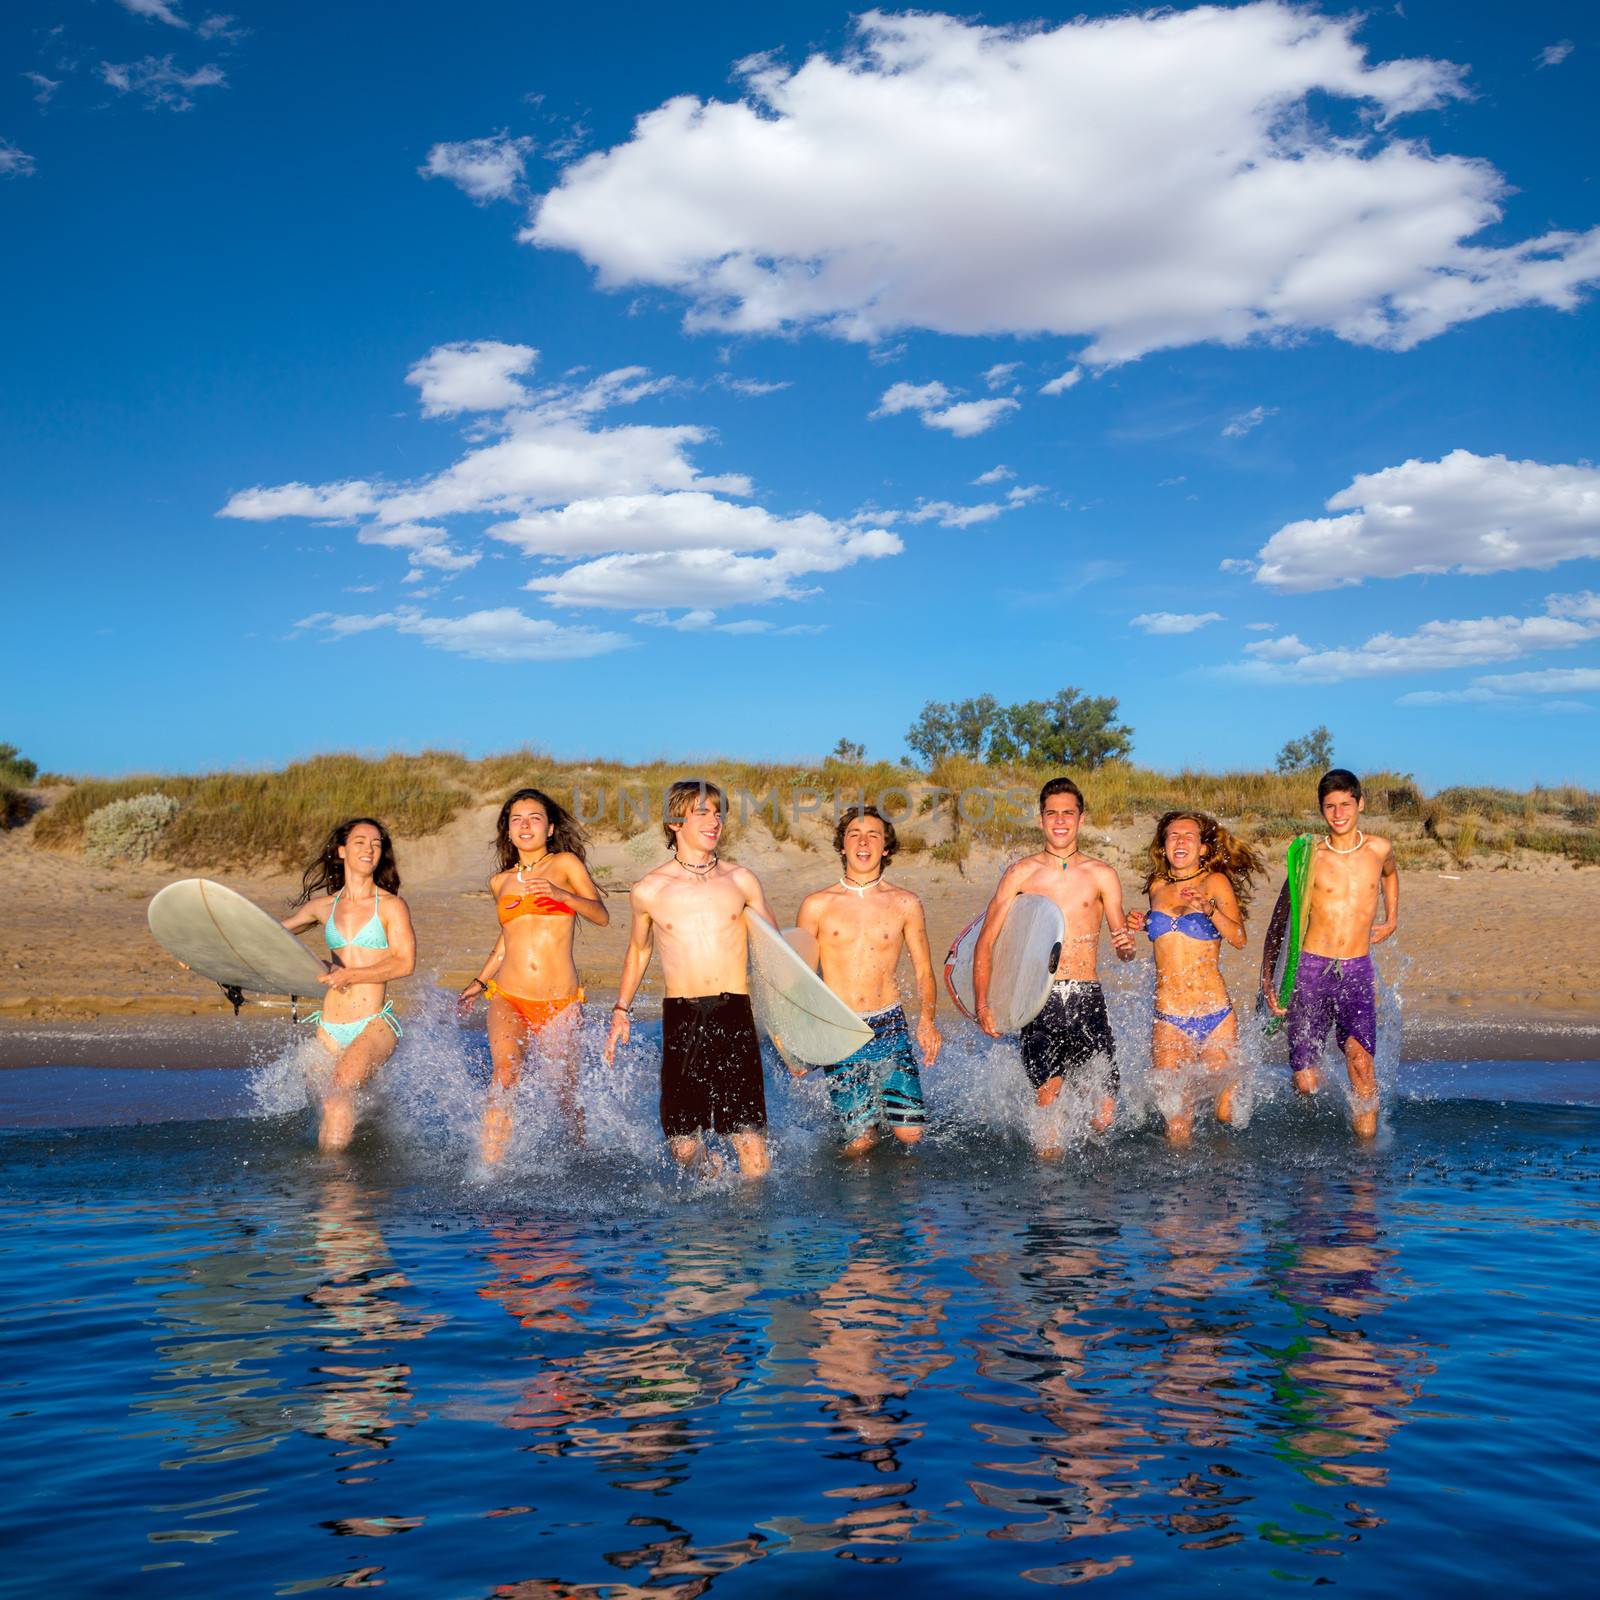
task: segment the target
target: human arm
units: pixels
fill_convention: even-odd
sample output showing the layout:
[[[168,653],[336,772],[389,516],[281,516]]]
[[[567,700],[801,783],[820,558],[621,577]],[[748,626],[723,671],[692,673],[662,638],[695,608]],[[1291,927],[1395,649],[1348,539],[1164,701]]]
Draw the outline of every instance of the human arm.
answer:
[[[775,928],[780,926],[765,897],[761,884],[753,872],[746,868],[737,868],[735,875],[735,880],[744,894],[746,906]]]
[[[506,948],[504,933],[502,932],[489,958],[480,969],[480,973],[463,988],[458,997],[457,1010],[464,1013],[486,990],[489,981],[495,976],[504,960]]]
[[[1277,900],[1266,932],[1260,984],[1261,993],[1275,1015],[1286,1015],[1273,988],[1273,976],[1281,949],[1288,930],[1291,899],[1289,887],[1286,881]]]
[[[1134,959],[1136,951],[1134,940],[1128,929],[1127,918],[1123,908],[1121,882],[1115,871],[1107,865],[1100,869],[1101,899],[1114,950],[1119,960],[1128,961]]]
[[[1376,945],[1391,936],[1397,930],[1399,905],[1399,876],[1392,845],[1385,854],[1380,879],[1380,888],[1384,911],[1383,920],[1372,929],[1371,942]]]
[[[332,896],[322,895],[294,908],[286,918],[282,919],[280,925],[291,934],[297,934],[324,923],[332,903]]]
[[[1181,890],[1182,897],[1196,909],[1210,915],[1222,937],[1233,948],[1242,949],[1246,942],[1245,922],[1231,880],[1224,872],[1213,872],[1208,875],[1203,894],[1196,894],[1192,887]]]
[[[904,932],[905,944],[911,959],[918,996],[918,1014],[915,1031],[918,1046],[927,1065],[936,1060],[942,1042],[935,1020],[937,1004],[937,986],[926,932],[924,911],[915,897],[907,917]]]
[[[565,853],[557,859],[556,868],[563,872],[566,882],[545,875],[529,880],[524,887],[530,895],[555,900],[597,927],[609,925],[609,912],[585,864],[575,854]]]
[[[630,937],[619,985],[617,1001],[612,1008],[609,1033],[602,1052],[604,1063],[613,1065],[617,1044],[627,1044],[630,1037],[630,1010],[653,953],[653,931],[650,917],[637,888],[630,897],[631,917]]]
[[[1009,868],[1002,876],[986,909],[973,956],[974,1011],[980,1028],[991,1037],[1000,1037],[988,1004],[988,992],[992,975],[994,948],[1012,904],[1020,892],[1021,875],[1016,868]]]
[[[416,959],[415,935],[406,903],[398,895],[386,895],[378,906],[378,913],[388,946],[379,960],[359,965],[336,965],[318,980],[330,990],[339,990],[362,984],[383,984],[409,976],[414,972]]]

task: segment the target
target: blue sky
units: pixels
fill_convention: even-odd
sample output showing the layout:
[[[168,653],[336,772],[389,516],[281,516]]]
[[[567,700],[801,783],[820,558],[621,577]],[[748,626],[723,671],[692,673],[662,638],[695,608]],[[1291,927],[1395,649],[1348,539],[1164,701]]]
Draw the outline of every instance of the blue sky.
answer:
[[[1065,684],[1117,697],[1146,764],[1258,767],[1289,737],[1327,723],[1341,761],[1413,770],[1423,781],[1600,782],[1600,480],[1595,449],[1600,193],[1593,181],[1600,36],[1590,6],[1413,1],[1358,17],[1313,6],[1181,7],[1145,18],[1099,7],[853,15],[832,6],[248,5],[224,13],[184,0],[70,0],[6,10],[0,112],[0,277],[11,313],[0,402],[0,520],[6,579],[3,737],[52,770],[111,773],[273,763],[322,750],[546,748],[562,756],[803,758],[846,736],[890,757],[927,699],[1046,697]]]

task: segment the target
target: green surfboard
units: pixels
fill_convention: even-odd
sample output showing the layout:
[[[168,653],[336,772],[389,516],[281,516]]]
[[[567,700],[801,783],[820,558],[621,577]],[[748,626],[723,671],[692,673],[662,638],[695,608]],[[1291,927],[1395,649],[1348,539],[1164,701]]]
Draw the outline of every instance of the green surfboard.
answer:
[[[1279,1005],[1287,1009],[1293,994],[1300,955],[1309,915],[1311,865],[1315,847],[1315,836],[1307,834],[1296,837],[1289,845],[1286,857],[1286,881],[1283,892],[1288,898],[1287,918],[1275,952],[1269,952],[1274,987]],[[1264,1031],[1269,1035],[1276,1033],[1286,1019],[1268,1011]]]

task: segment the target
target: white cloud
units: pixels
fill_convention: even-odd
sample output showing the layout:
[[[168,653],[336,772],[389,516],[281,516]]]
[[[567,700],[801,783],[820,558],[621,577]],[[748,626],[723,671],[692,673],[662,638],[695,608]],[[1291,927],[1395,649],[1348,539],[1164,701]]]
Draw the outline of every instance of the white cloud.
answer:
[[[1040,387],[1039,394],[1052,397],[1058,396],[1076,385],[1081,380],[1082,368],[1074,367],[1065,371],[1055,378],[1048,381]]]
[[[1130,619],[1130,625],[1152,635],[1180,635],[1192,633],[1207,625],[1224,619],[1222,614],[1212,611],[1204,613],[1181,613],[1159,612],[1141,614]]]
[[[1525,568],[1546,569],[1567,560],[1600,556],[1600,470],[1586,465],[1548,465],[1456,450],[1437,462],[1412,461],[1361,476],[1326,502],[1326,509],[1342,515],[1292,522],[1279,529],[1261,550],[1255,581],[1287,592],[1305,592],[1358,584],[1368,578],[1451,572],[1480,574]]]
[[[151,54],[134,63],[118,64],[102,61],[100,69],[102,80],[120,93],[141,95],[152,109],[163,108],[178,112],[193,108],[191,92],[200,88],[225,86],[227,80],[220,67],[213,64],[204,65],[191,72],[185,72],[174,65],[171,54],[158,57]]]
[[[295,623],[296,629],[319,630],[336,639],[387,627],[422,640],[425,645],[470,658],[500,663],[580,659],[628,648],[633,642],[626,635],[529,617],[513,606],[482,610],[454,618],[430,616],[414,606],[374,615],[339,615],[318,612]]]
[[[976,486],[994,485],[1015,477],[1016,473],[1001,463],[971,481]]]
[[[518,193],[528,156],[534,148],[534,141],[527,137],[512,137],[503,130],[496,135],[459,142],[440,142],[431,147],[425,162],[418,170],[422,176],[444,178],[456,184],[477,203],[513,198]]]
[[[1223,437],[1242,437],[1257,427],[1268,418],[1277,414],[1277,407],[1268,408],[1258,404],[1246,411],[1236,414],[1221,430]]]
[[[961,506],[945,500],[922,501],[916,509],[901,514],[906,522],[917,524],[936,520],[941,527],[962,528],[994,520],[1003,514],[1009,507],[994,503]]]
[[[761,397],[784,390],[792,386],[791,381],[765,381],[721,375],[718,379],[722,386],[736,393],[749,397]]]
[[[220,516],[252,521],[265,521],[288,517],[306,517],[332,521],[347,520],[371,514],[377,509],[381,490],[365,480],[351,480],[314,486],[296,482],[269,488],[259,486],[235,493],[219,512]]]
[[[555,605],[707,610],[726,605],[797,599],[813,592],[802,579],[902,551],[901,539],[881,526],[839,523],[815,513],[786,517],[723,496],[746,497],[752,486],[743,474],[701,475],[688,453],[710,435],[698,426],[600,426],[596,413],[665,393],[677,384],[637,366],[535,390],[515,381],[536,359],[531,347],[481,342],[438,347],[407,373],[428,414],[478,411],[469,435],[473,447],[444,471],[410,484],[392,485],[363,480],[256,487],[233,494],[218,515],[252,521],[296,517],[359,522],[358,542],[405,552],[410,566],[406,583],[462,572],[480,562],[481,552],[457,548],[448,525],[456,516],[498,516],[488,534],[549,566],[570,563],[563,572],[541,574],[525,586]],[[510,408],[488,421],[482,414],[496,406]],[[729,631],[758,631],[730,622]]]
[[[997,363],[988,368],[982,375],[986,384],[991,390],[998,389],[1012,380],[1014,374],[1019,370],[1021,362],[1014,362]]]
[[[925,426],[950,432],[959,437],[972,437],[986,431],[1008,413],[1020,408],[1015,400],[1003,397],[972,401],[953,401],[952,392],[941,382],[934,381],[921,385],[898,382],[885,391],[872,417],[895,415],[910,410],[918,413]]]
[[[1259,632],[1273,631],[1277,624],[1270,622],[1258,622],[1247,623],[1243,625],[1246,631]]]
[[[914,327],[961,335],[1049,334],[1090,340],[1080,359],[1100,365],[1206,340],[1231,344],[1323,331],[1359,344],[1405,349],[1460,322],[1526,304],[1571,308],[1600,273],[1600,228],[1493,245],[1471,243],[1500,222],[1508,184],[1488,161],[1443,153],[1394,131],[1395,120],[1464,96],[1462,68],[1428,58],[1368,62],[1355,15],[1324,16],[1304,6],[1260,0],[1042,25],[988,27],[929,12],[858,17],[853,45],[838,57],[816,54],[794,69],[763,55],[742,63],[743,97],[719,103],[681,94],[637,118],[628,141],[572,163],[535,206],[524,240],[582,255],[605,286],[662,285],[688,297],[690,326],[755,332],[807,326],[864,341]]]
[[[1540,69],[1560,65],[1573,53],[1575,46],[1571,40],[1561,40],[1541,50],[1536,58],[1537,65]]]
[[[506,410],[528,400],[527,392],[516,378],[532,370],[539,353],[530,346],[489,341],[451,343],[435,348],[406,374],[406,381],[420,390],[424,417],[446,416],[468,411]]]
[[[27,71],[22,74],[35,88],[36,92],[33,97],[35,103],[42,105],[48,104],[55,92],[61,85],[61,80],[53,80],[42,74],[34,71]]]
[[[1600,637],[1600,620],[1582,613],[1582,603],[1594,596],[1550,596],[1545,614],[1532,617],[1505,616],[1430,621],[1409,636],[1380,632],[1354,648],[1315,649],[1293,634],[1245,645],[1250,673],[1328,682],[1481,665],[1514,660],[1528,654],[1578,645]],[[1579,615],[1564,614],[1570,601],[1579,603]],[[1477,683],[1497,687],[1492,680],[1478,679]]]
[[[0,178],[16,178],[33,176],[36,170],[36,161],[34,157],[8,141],[0,137]]]
[[[634,608],[648,606],[718,609],[726,606],[802,599],[817,590],[796,585],[796,579],[810,572],[836,570],[859,559],[897,554],[904,548],[896,536],[880,528],[847,535],[831,551],[781,552],[772,556],[746,556],[723,549],[706,548],[643,554],[609,555],[571,567],[558,576],[532,579],[525,587],[562,606]]]
[[[1013,507],[1026,504],[1046,492],[1046,486],[1038,484],[1030,485],[1015,485],[1007,490],[1007,499]]]
[[[158,21],[179,29],[188,29],[190,25],[167,0],[116,0],[122,8],[146,20]]]
[[[1476,685],[1492,692],[1526,694],[1600,692],[1600,668],[1551,668],[1520,673],[1482,676],[1475,680]]]
[[[234,42],[244,37],[248,30],[234,26],[235,18],[230,14],[210,14],[202,19],[196,30],[197,37],[207,40],[220,40],[226,43]]]
[[[923,412],[940,407],[951,399],[951,390],[936,380],[919,386],[908,382],[897,382],[884,392],[877,409],[871,414],[875,417],[899,414],[909,409]]]
[[[742,619],[731,622],[717,622],[715,611],[700,609],[684,612],[673,618],[663,611],[642,612],[633,618],[636,623],[688,632],[718,632],[736,636],[759,635],[781,636],[820,633],[824,628],[814,625],[794,625],[781,628],[769,621],[761,619]]]

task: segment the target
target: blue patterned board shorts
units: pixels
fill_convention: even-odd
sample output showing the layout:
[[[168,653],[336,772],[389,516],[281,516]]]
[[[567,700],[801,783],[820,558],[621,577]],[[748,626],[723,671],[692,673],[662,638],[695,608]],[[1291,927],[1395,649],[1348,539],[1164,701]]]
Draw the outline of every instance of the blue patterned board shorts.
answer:
[[[875,1031],[873,1039],[843,1061],[823,1069],[833,1110],[842,1124],[847,1144],[874,1128],[921,1128],[926,1122],[918,1063],[914,1054],[904,1011],[899,1005],[863,1016],[862,1020]]]

